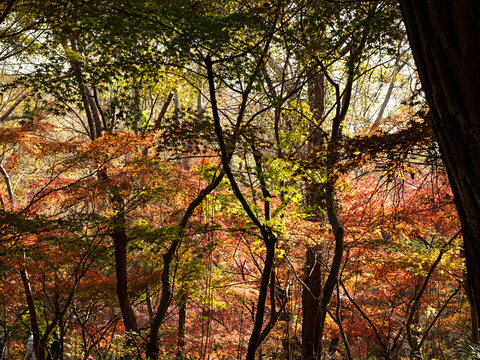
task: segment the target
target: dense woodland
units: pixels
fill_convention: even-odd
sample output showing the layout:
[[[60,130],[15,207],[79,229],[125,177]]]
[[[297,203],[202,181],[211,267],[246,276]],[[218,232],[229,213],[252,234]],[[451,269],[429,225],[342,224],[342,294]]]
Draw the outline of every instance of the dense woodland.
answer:
[[[0,10],[0,359],[24,359],[30,345],[35,355],[30,359],[229,359],[319,360],[324,359],[480,359],[477,313],[470,279],[480,279],[464,263],[472,253],[464,244],[465,220],[458,216],[449,177],[432,126],[432,117],[414,60],[400,6],[393,0],[357,1],[309,0],[95,0],[2,0]],[[58,350],[50,352],[57,335]]]

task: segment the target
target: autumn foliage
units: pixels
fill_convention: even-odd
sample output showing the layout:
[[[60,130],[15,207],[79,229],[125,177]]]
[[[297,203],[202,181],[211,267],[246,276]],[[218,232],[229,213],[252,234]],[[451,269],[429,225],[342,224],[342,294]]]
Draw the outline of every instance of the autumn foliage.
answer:
[[[38,359],[388,359],[459,359],[477,350],[469,341],[473,321],[467,293],[461,231],[446,173],[433,138],[428,112],[417,87],[418,83],[394,3],[389,1],[345,5],[289,1],[284,4],[200,1],[196,4],[129,2],[115,5],[105,1],[87,8],[82,2],[21,1],[1,5],[0,26],[17,30],[0,32],[0,43],[4,50],[0,118],[0,331],[5,359],[24,358],[30,345]],[[13,60],[34,65],[17,68]],[[17,54],[11,46],[24,49]]]

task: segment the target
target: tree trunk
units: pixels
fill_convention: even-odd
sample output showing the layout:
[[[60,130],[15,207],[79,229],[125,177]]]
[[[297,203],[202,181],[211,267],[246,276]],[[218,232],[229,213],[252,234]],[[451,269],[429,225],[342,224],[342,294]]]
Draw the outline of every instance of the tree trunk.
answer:
[[[34,342],[34,351],[36,355],[36,360],[45,360],[45,349],[41,341],[41,334],[38,321],[36,309],[35,307],[28,274],[23,268],[19,271],[21,276],[26,298],[32,330]]]
[[[87,117],[89,133],[91,140],[96,140],[101,134],[101,123],[99,111],[91,93],[86,83],[84,78],[82,66],[76,61],[70,58],[70,65],[73,71],[77,81],[80,90],[80,94],[86,115]],[[77,45],[75,40],[71,40],[71,46],[73,51],[77,53]]]
[[[160,325],[163,321],[172,297],[172,285],[170,277],[170,271],[175,251],[180,241],[179,239],[175,239],[172,243],[168,251],[164,254],[163,253],[164,266],[162,274],[162,288],[161,299],[151,323],[147,346],[146,353],[147,359],[152,360],[158,359],[158,338]]]
[[[472,340],[474,343],[478,343],[480,341],[479,326],[477,309],[475,306],[471,306],[472,329]]]
[[[320,253],[318,249],[309,247],[306,253],[305,270],[304,281],[305,285],[302,292],[302,358],[305,360],[310,360],[314,359],[314,348],[315,336],[314,332],[315,318],[319,305],[319,299],[321,295],[322,283],[322,271],[320,261]]]
[[[138,332],[138,326],[136,316],[132,307],[129,296],[127,254],[128,237],[125,226],[126,222],[124,211],[124,202],[122,197],[118,194],[116,189],[111,185],[109,177],[105,169],[101,169],[98,175],[100,179],[113,193],[110,197],[110,201],[112,202],[112,206],[116,214],[112,219],[112,231],[111,236],[114,243],[114,250],[116,277],[116,291],[126,331]]]
[[[116,281],[116,285],[117,295],[119,302],[126,331],[131,331],[138,332],[138,327],[136,317],[131,305],[128,293],[127,255],[127,235],[125,229],[117,225],[114,226],[112,237],[114,241],[115,255]]]
[[[334,190],[331,184],[327,182],[326,196],[327,208],[327,212],[330,225],[335,238],[335,246],[334,255],[328,276],[322,291],[322,295],[315,320],[314,333],[314,360],[321,360],[322,350],[322,341],[326,317],[327,313],[327,309],[336,285],[337,286],[344,249],[344,236],[345,230],[343,224],[339,219],[335,207]]]
[[[266,238],[266,254],[264,266],[261,277],[261,283],[257,303],[257,307],[255,316],[254,327],[249,342],[247,351],[246,360],[254,360],[256,351],[258,347],[265,313],[265,308],[268,291],[268,287],[270,280],[270,276],[275,256],[275,242]]]
[[[163,254],[163,260],[164,260],[162,276],[162,286],[161,299],[154,316],[151,320],[150,330],[146,347],[146,358],[150,360],[154,360],[158,359],[158,341],[159,329],[165,317],[173,292],[172,288],[171,269],[172,262],[176,251],[181,242],[186,227],[195,210],[203,201],[220,183],[224,176],[223,171],[214,178],[210,184],[206,186],[190,204],[185,213],[179,225],[179,231],[176,237],[172,242],[167,252]]]
[[[464,0],[449,1],[445,0],[426,0],[422,1],[400,0],[408,35],[420,77],[430,108],[431,117],[443,160],[446,166],[462,228],[466,258],[467,273],[471,303],[477,309],[471,313],[478,317],[471,322],[477,325],[480,302],[480,216],[480,162],[477,158],[480,151],[480,39],[478,35],[480,31],[480,8],[477,2]]]
[[[320,261],[321,254],[319,248],[308,247],[306,253],[304,282],[305,282],[302,293],[302,356],[304,360],[309,360],[314,359],[314,353],[315,335],[314,331],[316,315],[319,307],[322,290],[322,273]],[[308,95],[309,105],[312,110],[313,118],[313,122],[309,130],[309,136],[306,146],[305,158],[314,158],[318,153],[323,152],[325,145],[321,127],[323,120],[325,109],[325,77],[323,71],[319,71],[311,79],[308,84]],[[318,179],[312,179],[305,184],[305,202],[306,210],[309,215],[308,220],[315,222],[319,222],[325,219],[323,213],[325,208],[324,193],[325,193],[324,184],[320,184]],[[323,37],[316,41],[321,45]]]
[[[188,299],[187,295],[186,290],[182,290],[178,303],[178,318],[177,341],[177,359],[183,359],[185,354],[185,344],[186,322],[186,311],[187,299]]]
[[[315,158],[319,153],[323,152],[325,147],[323,131],[321,127],[323,120],[325,109],[324,103],[325,101],[325,78],[323,72],[319,72],[313,76],[308,85],[308,93],[309,105],[312,110],[313,118],[308,130],[309,133],[306,145],[305,159],[308,161]],[[309,215],[308,220],[315,222],[323,220],[324,216],[322,215],[325,208],[324,197],[324,185],[319,183],[319,179],[309,179],[305,185],[305,204],[306,210]]]

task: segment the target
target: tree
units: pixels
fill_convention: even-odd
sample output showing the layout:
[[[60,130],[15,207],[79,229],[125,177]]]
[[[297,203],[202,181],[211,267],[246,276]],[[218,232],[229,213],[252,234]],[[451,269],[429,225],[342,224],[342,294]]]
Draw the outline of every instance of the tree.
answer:
[[[480,27],[480,8],[476,2],[464,0],[454,1],[420,1],[400,0],[401,7],[411,46],[430,110],[431,118],[444,162],[447,168],[449,177],[462,227],[466,260],[468,285],[470,289],[468,293],[472,308],[473,341],[479,343],[480,284],[480,205],[480,163],[477,158],[480,151],[480,113],[479,109],[480,99],[480,40],[477,35]]]

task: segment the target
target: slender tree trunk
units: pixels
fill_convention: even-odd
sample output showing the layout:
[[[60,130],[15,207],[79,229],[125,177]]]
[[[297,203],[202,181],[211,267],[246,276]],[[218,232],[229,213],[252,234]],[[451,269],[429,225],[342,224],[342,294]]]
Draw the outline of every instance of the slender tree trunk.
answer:
[[[111,184],[106,170],[103,169],[99,171],[99,178],[105,185],[109,187],[113,194],[110,198],[113,208],[116,213],[112,220],[112,231],[111,236],[114,243],[114,249],[116,277],[116,291],[126,331],[138,332],[138,326],[136,317],[132,307],[128,292],[129,288],[128,283],[127,249],[128,241],[128,237],[125,226],[126,221],[124,211],[124,205],[122,197],[117,193],[115,189]]]
[[[31,289],[29,278],[26,270],[22,269],[21,268],[20,273],[21,277],[24,288],[26,299],[29,312],[30,322],[32,329],[33,336],[34,342],[34,351],[36,355],[37,360],[45,360],[45,351],[44,344],[41,344],[41,334],[37,317],[37,314],[32,294]]]
[[[159,329],[164,319],[173,294],[171,275],[171,268],[175,253],[181,242],[185,229],[197,206],[200,205],[207,195],[211,193],[220,183],[224,176],[223,171],[220,174],[216,176],[208,186],[206,186],[190,204],[185,213],[179,225],[179,231],[176,238],[172,242],[169,249],[163,256],[164,264],[163,263],[162,282],[162,290],[160,302],[157,308],[154,316],[151,322],[149,335],[147,344],[146,355],[147,359],[152,360],[156,360],[158,357],[158,339]]]
[[[177,341],[177,358],[182,359],[185,354],[185,345],[186,323],[186,308],[188,296],[185,290],[182,290],[178,303],[178,318]]]
[[[478,158],[480,151],[480,36],[480,7],[476,1],[462,0],[426,0],[422,1],[400,0],[401,5],[410,43],[422,83],[430,108],[430,112],[443,160],[446,166],[457,209],[462,226],[471,305],[477,309],[471,313],[476,317],[472,322],[477,328],[480,305],[480,215],[480,162]]]
[[[275,254],[275,242],[267,240],[266,248],[267,252],[264,265],[264,268],[262,272],[261,283],[257,303],[257,307],[255,315],[254,327],[249,342],[247,352],[246,360],[255,360],[255,354],[259,344],[259,339],[261,334],[264,316],[265,314],[265,308],[268,291],[268,287],[270,280],[270,275],[272,271]]]
[[[89,134],[92,141],[96,139],[101,135],[102,126],[101,123],[100,114],[99,107],[98,109],[94,98],[89,89],[84,78],[82,66],[76,60],[70,59],[70,66],[71,66],[79,86],[80,94],[87,118],[89,130]],[[76,41],[72,39],[71,44],[72,50],[76,52],[78,51]]]
[[[154,129],[158,130],[159,129],[161,128],[163,121],[164,118],[173,97],[174,97],[174,93],[172,92],[170,92],[167,97],[163,106],[162,107],[161,111],[160,111],[158,116],[155,121],[154,125]]]
[[[179,239],[175,239],[167,252],[163,255],[164,265],[162,276],[162,289],[161,298],[154,317],[151,323],[149,336],[147,346],[147,359],[152,360],[156,360],[158,357],[158,338],[160,326],[163,321],[172,297],[173,291],[170,276],[171,276],[170,271],[174,254],[179,243]]]
[[[253,81],[260,70],[262,64],[264,59],[260,57],[250,83],[247,87],[242,96],[242,103],[238,112],[237,121],[234,131],[234,140],[228,150],[225,141],[218,108],[214,79],[213,62],[209,54],[205,59],[212,112],[218,143],[221,151],[222,165],[233,192],[235,196],[241,204],[245,212],[256,227],[260,230],[261,236],[266,248],[266,255],[264,263],[264,267],[261,276],[261,281],[254,322],[254,326],[250,338],[248,346],[246,360],[255,360],[255,354],[260,342],[265,311],[269,283],[275,257],[275,248],[277,240],[272,230],[269,226],[262,223],[249,205],[242,193],[237,183],[230,167],[230,161],[235,140],[240,125],[243,119],[249,94],[252,89]],[[264,204],[265,220],[270,221],[270,200],[271,196],[268,191],[259,161],[260,156],[253,148],[253,155],[255,159],[257,167],[257,177],[261,185],[262,193],[265,199]],[[270,46],[268,40],[264,48],[265,54]]]
[[[381,105],[376,119],[374,123],[372,124],[371,129],[377,129],[383,119],[384,114],[388,104],[391,98],[393,91],[397,78],[397,76],[405,65],[405,63],[401,61],[401,44],[400,44],[392,75],[391,76],[391,80],[384,99]]]
[[[335,241],[335,245],[334,254],[327,278],[323,287],[319,307],[315,318],[314,335],[314,359],[317,360],[321,359],[322,351],[322,341],[328,306],[334,290],[338,283],[338,277],[340,270],[344,249],[344,237],[345,229],[337,214],[335,194],[335,188],[337,180],[336,169],[339,156],[339,143],[342,130],[341,126],[344,120],[348,110],[350,102],[354,78],[354,61],[363,49],[366,39],[367,30],[366,29],[356,53],[352,53],[349,65],[348,77],[343,96],[343,99],[340,94],[338,85],[336,85],[337,103],[336,115],[332,121],[331,136],[327,146],[326,177],[327,177],[325,189],[325,199],[328,221],[332,229]]]
[[[322,294],[319,306],[315,320],[314,335],[315,358],[316,360],[321,358],[322,346],[322,340],[327,312],[327,308],[333,294],[334,289],[338,282],[338,277],[343,256],[344,248],[344,227],[337,215],[335,207],[334,192],[333,184],[327,184],[326,195],[328,219],[335,238],[335,249],[333,258],[328,277],[322,290]]]

